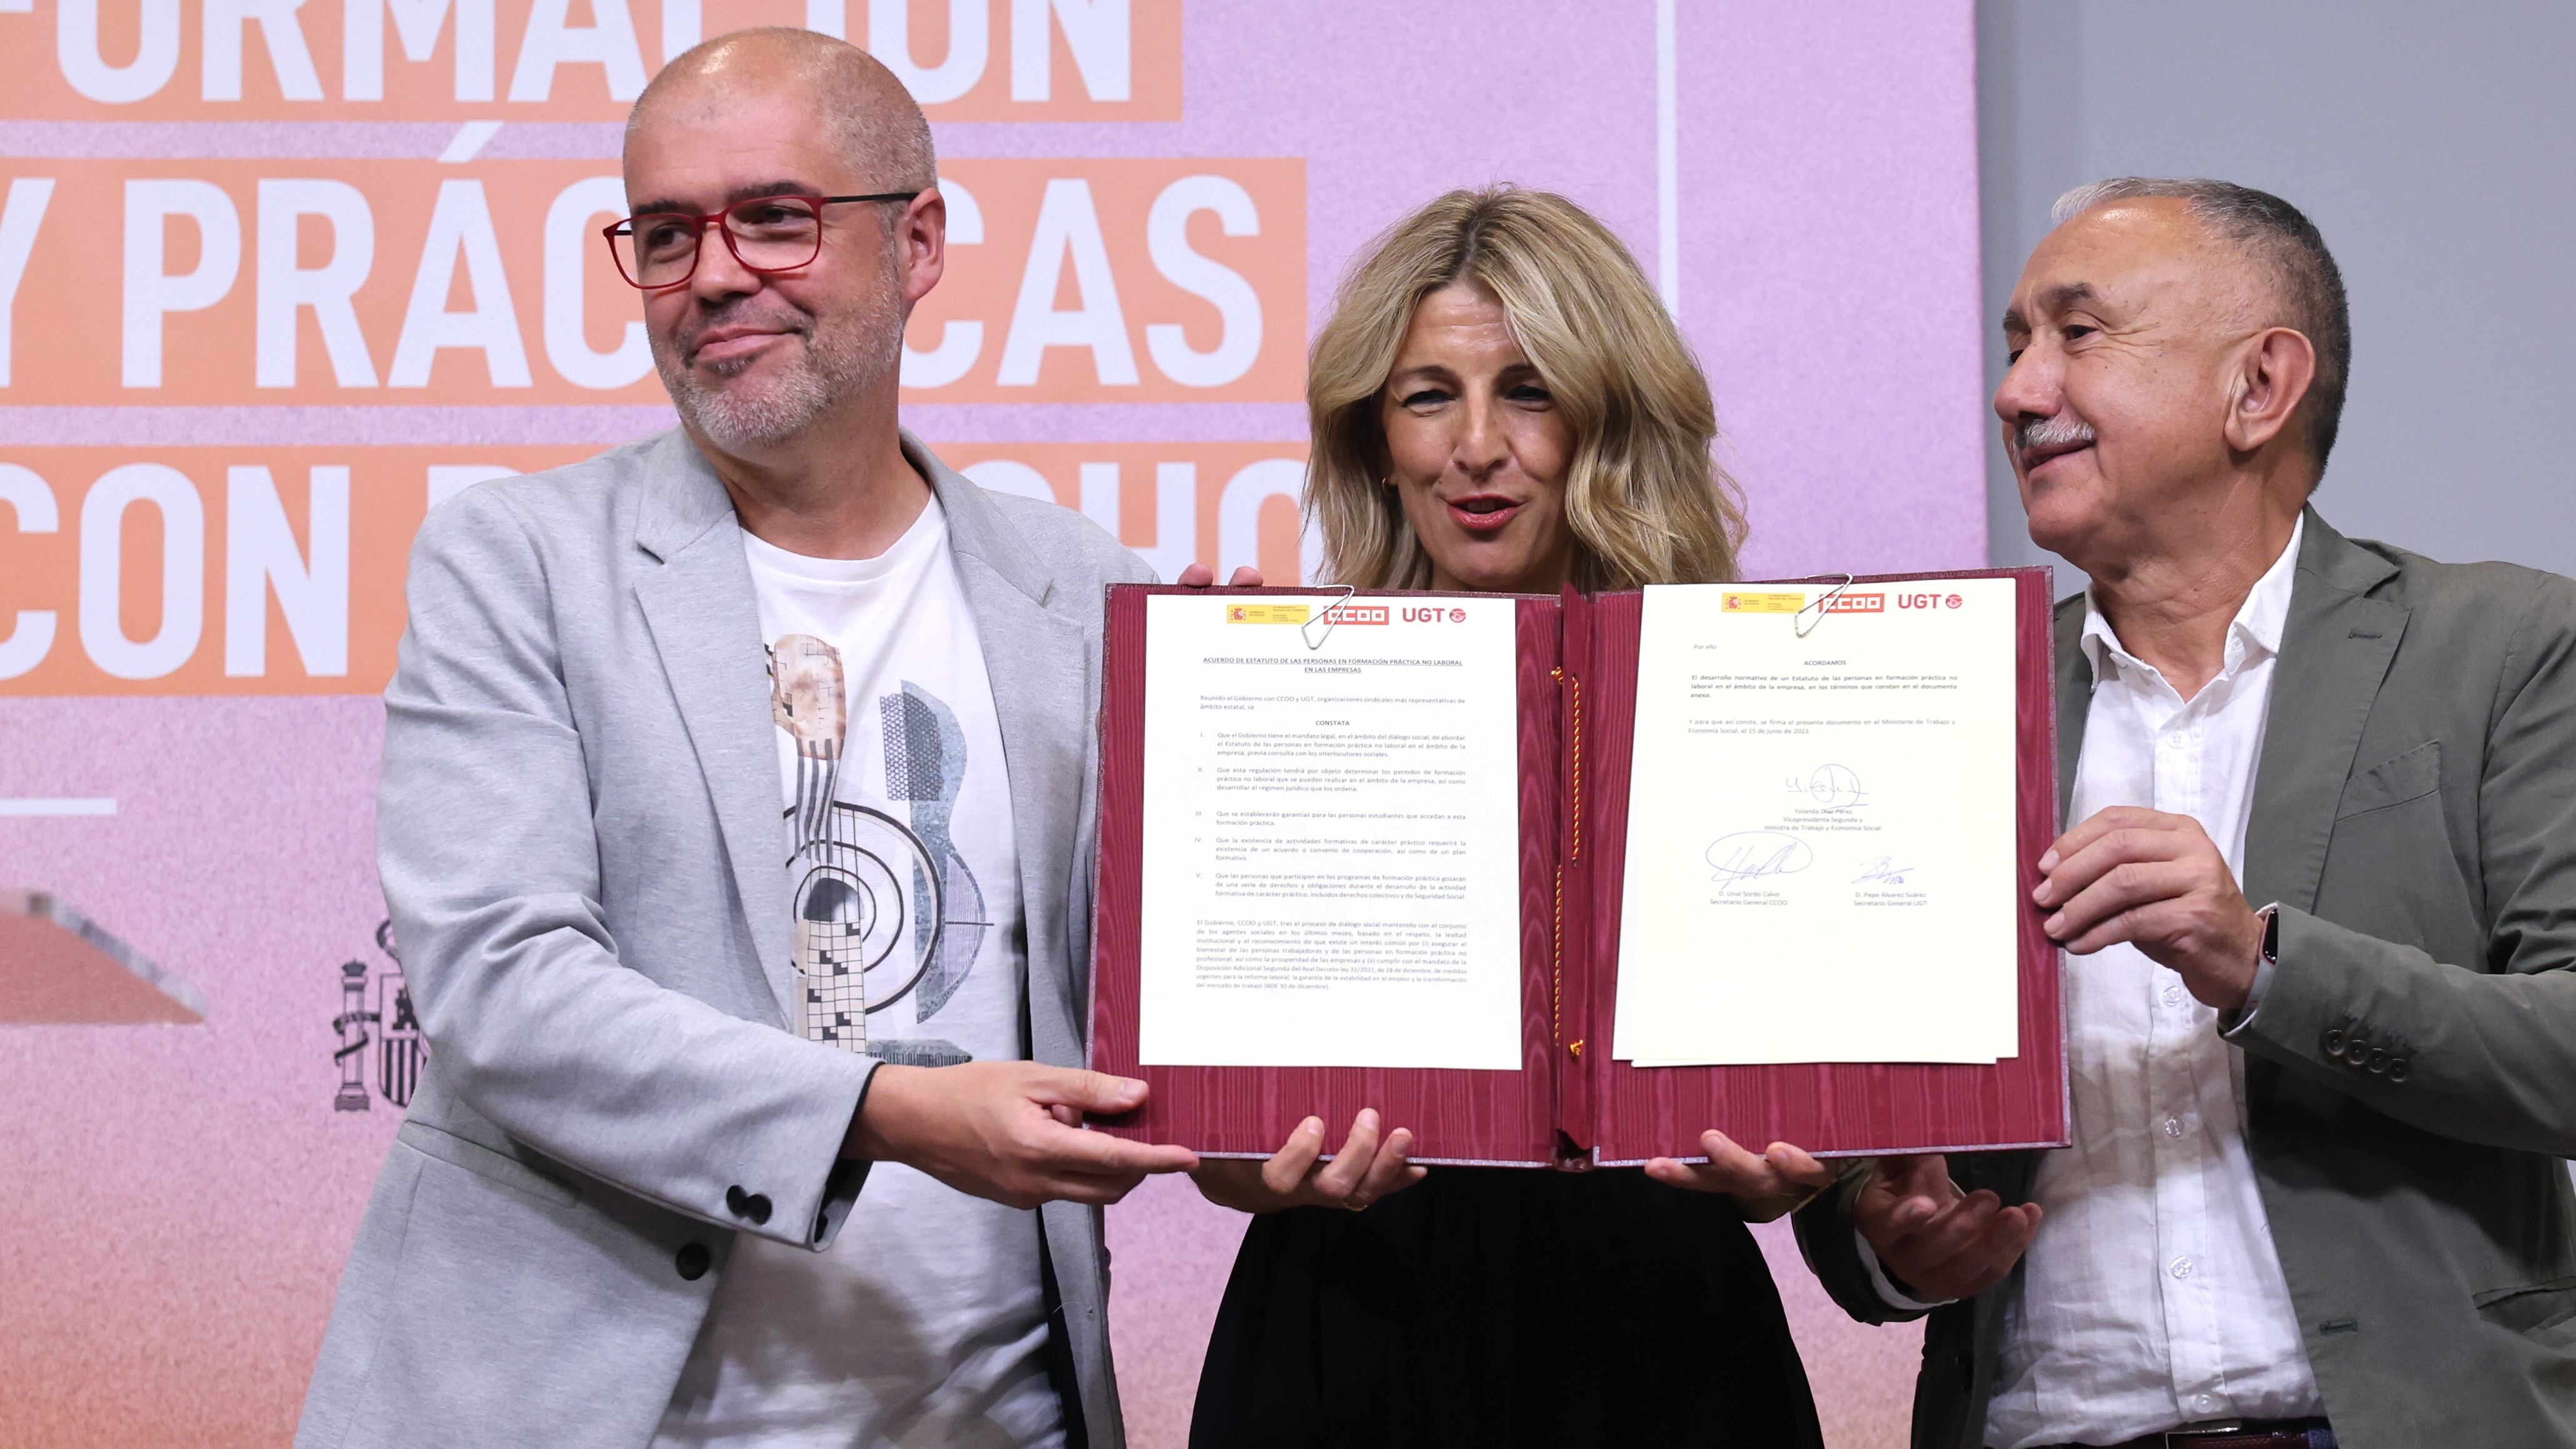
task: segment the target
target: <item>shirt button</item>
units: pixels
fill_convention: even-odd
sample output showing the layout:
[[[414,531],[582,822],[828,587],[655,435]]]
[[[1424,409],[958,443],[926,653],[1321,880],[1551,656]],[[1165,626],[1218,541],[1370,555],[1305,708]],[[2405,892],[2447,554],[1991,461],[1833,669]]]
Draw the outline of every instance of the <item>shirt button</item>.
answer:
[[[2178,750],[2184,747],[2186,742],[2184,737],[2179,734],[2169,733],[2163,736],[2163,744],[2167,749]]]
[[[2180,985],[2169,984],[2162,989],[2161,998],[2166,1006],[2180,1006],[2184,993],[2183,989]]]
[[[2213,1395],[2203,1394],[2196,1397],[2194,1401],[2196,1410],[2204,1414],[2210,1414],[2215,1412],[2217,1405]]]
[[[2162,1123],[2162,1128],[2166,1136],[2170,1138],[2180,1138],[2184,1132],[2184,1128],[2180,1119],[2170,1117]]]
[[[2174,1259],[2170,1269],[2171,1276],[2179,1281],[2190,1278],[2194,1270],[2192,1261],[2187,1255]]]

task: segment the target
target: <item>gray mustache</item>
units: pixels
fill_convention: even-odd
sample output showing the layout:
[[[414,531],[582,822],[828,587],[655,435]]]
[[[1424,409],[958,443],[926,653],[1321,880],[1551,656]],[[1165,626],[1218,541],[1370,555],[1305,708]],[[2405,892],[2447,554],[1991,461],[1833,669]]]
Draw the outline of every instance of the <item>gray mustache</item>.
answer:
[[[2054,417],[2030,419],[2016,429],[2013,446],[2017,459],[2036,448],[2064,448],[2094,444],[2096,440],[2095,430],[2081,419],[2066,412]]]

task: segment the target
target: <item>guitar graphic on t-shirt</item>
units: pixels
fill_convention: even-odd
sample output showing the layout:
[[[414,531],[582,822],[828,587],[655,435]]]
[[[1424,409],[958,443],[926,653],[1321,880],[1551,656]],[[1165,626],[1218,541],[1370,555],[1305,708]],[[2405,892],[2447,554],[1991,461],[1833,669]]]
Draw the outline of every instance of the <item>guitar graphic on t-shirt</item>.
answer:
[[[845,688],[839,655],[827,641],[789,634],[770,649],[774,717],[797,746],[797,801],[786,811],[792,822],[791,871],[803,1033],[811,1039],[907,1065],[940,1065],[969,1060],[972,1054],[936,1038],[873,1039],[868,1018],[911,994],[917,1023],[931,1020],[967,978],[988,930],[982,888],[952,840],[951,817],[967,766],[964,735],[946,704],[911,682],[880,698],[887,803],[909,806],[909,825],[886,809],[841,798],[842,748],[846,739]]]

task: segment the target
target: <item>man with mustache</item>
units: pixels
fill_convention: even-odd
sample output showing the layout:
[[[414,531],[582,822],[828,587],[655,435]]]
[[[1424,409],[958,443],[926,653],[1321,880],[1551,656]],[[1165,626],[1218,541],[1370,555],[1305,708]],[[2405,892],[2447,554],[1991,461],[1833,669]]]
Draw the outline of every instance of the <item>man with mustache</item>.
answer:
[[[2351,357],[2340,274],[2313,224],[2279,197],[2220,182],[2128,179],[2073,191],[2025,268],[2003,322],[2012,365],[1994,400],[2036,541],[2083,567],[2093,586],[2057,610],[2060,782],[2069,829],[2042,855],[2036,901],[2065,950],[2073,1147],[2065,1152],[1913,1159],[1854,1176],[1798,1223],[1807,1257],[1847,1312],[1875,1323],[1931,1314],[1914,1415],[1918,1449],[2092,1445],[2381,1449],[2576,1444],[2576,1205],[2563,1159],[2576,1152],[2576,583],[2509,564],[2449,565],[2337,534],[2309,504],[2334,442]]]
[[[854,47],[798,30],[726,35],[673,60],[633,107],[623,161],[631,217],[608,231],[682,426],[566,469],[471,489],[426,521],[411,559],[409,627],[389,692],[378,853],[430,1057],[350,1256],[297,1438],[300,1445],[1116,1445],[1122,1437],[1107,1359],[1099,1206],[1194,1156],[1080,1130],[1082,1112],[1132,1109],[1145,1085],[1084,1071],[1099,603],[1106,583],[1150,577],[1139,561],[1075,512],[979,490],[897,425],[904,321],[944,273],[944,216],[927,122],[891,74]]]

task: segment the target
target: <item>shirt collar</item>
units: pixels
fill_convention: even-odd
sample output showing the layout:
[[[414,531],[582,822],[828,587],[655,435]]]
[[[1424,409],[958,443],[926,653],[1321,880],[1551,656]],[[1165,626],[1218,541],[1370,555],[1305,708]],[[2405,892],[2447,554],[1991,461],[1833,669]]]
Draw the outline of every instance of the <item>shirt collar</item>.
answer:
[[[2304,509],[2284,549],[2251,590],[2231,622],[2225,669],[2232,671],[2256,648],[2269,657],[2278,653],[2289,610],[2304,527]],[[2134,662],[2101,612],[2095,591],[2087,589],[2086,616],[2080,640],[2097,682],[2105,677],[2114,661]]]

